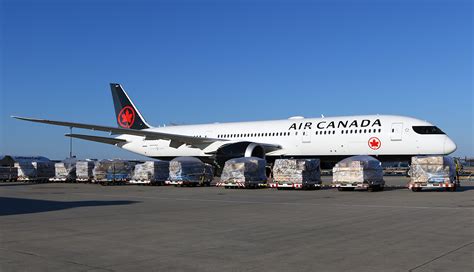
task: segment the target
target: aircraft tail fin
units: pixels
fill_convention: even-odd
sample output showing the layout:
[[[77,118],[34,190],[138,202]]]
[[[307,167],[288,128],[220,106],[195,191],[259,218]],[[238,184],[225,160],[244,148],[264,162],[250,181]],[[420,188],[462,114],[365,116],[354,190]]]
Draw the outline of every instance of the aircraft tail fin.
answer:
[[[120,84],[116,83],[111,83],[110,85],[114,104],[116,116],[117,123],[119,127],[124,128],[135,129],[139,130],[143,129],[150,128],[150,127],[141,114],[135,106],[125,91]]]

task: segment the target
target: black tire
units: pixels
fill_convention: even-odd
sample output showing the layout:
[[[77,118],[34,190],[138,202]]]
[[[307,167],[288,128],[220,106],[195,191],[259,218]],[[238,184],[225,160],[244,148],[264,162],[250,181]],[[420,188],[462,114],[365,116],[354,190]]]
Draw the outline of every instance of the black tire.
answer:
[[[368,189],[369,192],[375,192],[380,191],[380,185],[373,185],[372,187],[371,185]]]

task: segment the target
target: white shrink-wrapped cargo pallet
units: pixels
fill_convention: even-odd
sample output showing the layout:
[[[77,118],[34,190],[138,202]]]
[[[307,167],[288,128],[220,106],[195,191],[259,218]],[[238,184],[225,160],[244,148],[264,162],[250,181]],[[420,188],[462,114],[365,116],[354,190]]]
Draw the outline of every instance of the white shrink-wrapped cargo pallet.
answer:
[[[93,171],[94,181],[101,183],[123,183],[131,179],[134,164],[128,161],[116,159],[117,160],[103,160],[96,162]]]
[[[55,176],[49,180],[56,181],[68,181],[68,182],[77,180],[76,179],[76,161],[74,160],[65,160],[67,161],[59,162],[54,164],[55,170]]]
[[[193,184],[193,185],[201,183],[203,176],[205,172],[205,165],[202,161],[197,158],[193,157],[179,157],[170,161],[169,170],[169,179],[171,182],[171,184]]]
[[[217,186],[233,186],[249,188],[253,188],[265,183],[267,179],[266,174],[266,160],[260,158],[254,157],[240,157],[242,158],[237,158],[226,161],[223,169],[220,181]]]
[[[88,161],[80,161],[76,162],[76,179],[77,181],[88,182],[92,180],[93,178],[93,170],[95,165],[94,161],[90,161],[86,160]]]
[[[411,183],[454,183],[456,179],[456,168],[455,163],[453,158],[448,156],[416,156],[412,158],[411,167],[409,171],[409,175],[411,176]]]
[[[15,162],[14,166],[18,169],[18,180],[23,181],[29,181],[46,180],[46,182],[50,178],[54,177],[54,163],[47,161],[32,161],[30,162],[24,161],[22,162]]]
[[[320,160],[316,159],[276,159],[273,169],[273,182],[272,187],[276,187],[278,188],[282,187],[303,188],[314,186],[321,183]]]
[[[383,174],[383,169],[380,161],[370,156],[354,156],[345,159],[337,163],[333,169],[333,186],[338,187],[345,187],[343,186],[356,187],[369,188],[377,186],[379,188],[384,185]]]
[[[163,184],[169,177],[169,161],[147,161],[143,163],[135,165],[132,178],[130,183],[152,183]]]

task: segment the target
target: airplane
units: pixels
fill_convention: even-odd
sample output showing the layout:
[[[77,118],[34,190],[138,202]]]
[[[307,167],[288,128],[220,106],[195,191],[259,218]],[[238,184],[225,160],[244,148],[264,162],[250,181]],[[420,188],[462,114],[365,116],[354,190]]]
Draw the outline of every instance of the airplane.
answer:
[[[11,116],[17,119],[60,126],[98,131],[109,132],[113,137],[107,137],[79,134],[64,134],[68,137],[114,145],[123,149],[155,159],[169,160],[182,156],[192,156],[220,167],[229,159],[239,157],[256,157],[265,158],[270,163],[278,158],[318,158],[323,162],[336,162],[344,158],[355,155],[368,155],[376,157],[381,161],[406,161],[417,155],[448,155],[456,150],[456,144],[440,129],[429,122],[410,117],[394,115],[369,115],[309,118],[295,116],[284,120],[220,123],[192,125],[179,125],[160,127],[152,127],[144,118],[120,84],[110,83],[115,110],[117,127]]]

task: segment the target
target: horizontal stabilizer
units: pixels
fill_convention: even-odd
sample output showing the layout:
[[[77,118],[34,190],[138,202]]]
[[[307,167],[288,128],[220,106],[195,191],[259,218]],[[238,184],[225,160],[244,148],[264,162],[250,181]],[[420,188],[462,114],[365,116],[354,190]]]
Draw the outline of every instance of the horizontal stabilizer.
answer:
[[[65,134],[66,137],[76,138],[84,140],[92,141],[97,142],[114,145],[117,145],[121,143],[126,143],[126,140],[114,138],[104,137],[88,135],[78,134]]]

